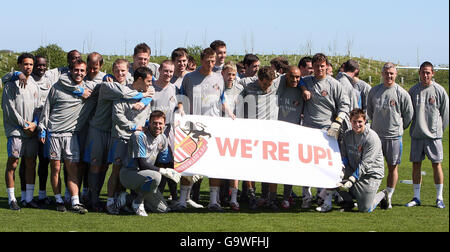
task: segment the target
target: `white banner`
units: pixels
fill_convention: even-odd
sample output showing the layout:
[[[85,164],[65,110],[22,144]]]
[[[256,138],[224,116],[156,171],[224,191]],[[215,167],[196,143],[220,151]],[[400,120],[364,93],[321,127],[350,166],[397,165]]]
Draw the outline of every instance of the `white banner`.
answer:
[[[334,138],[327,136],[325,132],[285,122],[271,120],[237,119],[202,116],[186,115],[175,119],[176,123],[174,143],[174,149],[175,169],[185,175],[193,175],[197,174],[213,178],[232,179],[324,188],[334,188],[340,180],[340,175],[342,164],[338,143]]]

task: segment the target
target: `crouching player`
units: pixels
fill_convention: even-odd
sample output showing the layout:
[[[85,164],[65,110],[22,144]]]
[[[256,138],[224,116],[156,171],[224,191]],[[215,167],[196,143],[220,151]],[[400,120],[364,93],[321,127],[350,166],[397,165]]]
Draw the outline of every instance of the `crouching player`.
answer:
[[[158,168],[154,165],[158,154],[168,148],[168,140],[164,133],[165,122],[166,118],[164,113],[160,111],[154,111],[150,116],[150,122],[147,130],[134,132],[131,136],[128,148],[128,160],[120,171],[120,181],[124,187],[135,191],[137,195],[132,203],[132,207],[136,214],[142,216],[147,216],[145,208],[149,209],[153,212],[168,212],[169,208],[158,188],[162,175],[173,180],[177,183],[180,181],[181,175],[173,169]],[[125,199],[118,199],[118,208],[123,207]]]
[[[343,180],[339,185],[339,192],[344,200],[344,210],[348,210],[353,208],[353,199],[356,198],[359,212],[372,212],[380,203],[380,208],[387,209],[388,195],[386,189],[377,193],[379,187],[384,176],[384,162],[382,150],[381,141],[376,133],[366,126],[366,116],[364,111],[360,109],[354,109],[350,114],[350,118],[352,130],[345,133],[343,140],[343,148],[341,148],[345,167]],[[327,209],[331,210],[331,201],[324,203],[328,206]]]

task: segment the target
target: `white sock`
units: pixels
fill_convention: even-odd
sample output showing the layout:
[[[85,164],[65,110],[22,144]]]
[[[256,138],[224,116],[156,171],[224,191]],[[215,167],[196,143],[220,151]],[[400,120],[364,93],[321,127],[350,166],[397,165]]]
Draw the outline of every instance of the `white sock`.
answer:
[[[212,205],[217,204],[217,196],[220,188],[219,187],[211,186],[210,187],[210,203],[208,204]]]
[[[115,201],[114,202],[114,198],[110,197],[108,197],[107,200],[107,206],[113,205]]]
[[[41,200],[47,198],[46,191],[44,190],[39,190],[39,199]]]
[[[189,192],[191,188],[191,186],[185,185],[181,185],[180,188],[180,194],[179,203],[184,206],[186,206],[186,202],[188,195]]]
[[[8,199],[8,203],[11,203],[13,201],[17,201],[15,197],[15,188],[7,188]]]
[[[64,203],[64,200],[63,202],[61,194],[56,194],[55,197],[56,202],[59,203]]]
[[[237,201],[237,196],[238,190],[239,189],[230,187],[231,193],[231,202],[232,202],[236,203]]]
[[[393,194],[395,190],[395,188],[386,187],[386,191],[387,189],[389,199],[391,199]]]
[[[436,187],[437,199],[439,200],[443,200],[443,184],[436,184],[435,187]]]
[[[79,200],[79,196],[77,195],[71,197],[72,206],[74,206],[80,204]]]
[[[32,201],[33,199],[35,185],[33,184],[26,184],[26,202],[28,203]]]
[[[419,200],[420,200],[420,196],[421,184],[413,184],[414,196],[416,198]]]

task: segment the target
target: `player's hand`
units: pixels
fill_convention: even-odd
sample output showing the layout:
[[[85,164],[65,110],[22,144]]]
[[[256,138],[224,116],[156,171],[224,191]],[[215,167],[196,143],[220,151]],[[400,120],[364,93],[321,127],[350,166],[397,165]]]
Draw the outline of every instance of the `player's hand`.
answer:
[[[191,185],[203,178],[203,176],[199,175],[195,175],[193,176],[185,176],[185,180],[186,178],[190,183]]]
[[[136,131],[143,131],[144,128],[141,126],[137,126],[135,130]]]
[[[349,191],[352,186],[353,186],[356,181],[356,178],[354,176],[350,176],[349,178],[342,181],[338,184],[339,189],[345,191]]]
[[[145,104],[141,102],[138,102],[136,103],[132,106],[133,111],[134,110],[143,110],[145,108]]]
[[[307,90],[304,90],[302,94],[304,100],[307,101],[311,99],[311,92]]]
[[[154,96],[155,92],[155,90],[153,86],[150,86],[144,94],[143,92],[144,97],[150,97],[150,98]]]
[[[160,174],[168,178],[173,180],[175,183],[179,183],[179,182],[181,178],[181,174],[177,172],[173,169],[160,168],[160,171],[158,172],[162,173]]]
[[[90,97],[92,93],[92,90],[91,90],[87,88],[85,88],[83,93],[81,97],[84,99],[86,99]]]
[[[106,82],[110,83],[114,82],[113,78],[109,76],[106,77]]]
[[[22,73],[20,73],[18,77],[19,79],[19,85],[21,88],[25,88],[27,84],[27,80],[26,76]]]
[[[39,141],[43,144],[45,144],[45,140],[46,142],[45,138],[40,138]]]
[[[31,136],[33,135],[36,129],[37,125],[35,123],[31,122],[25,121],[28,126],[24,128],[24,131],[26,135]]]
[[[333,122],[327,132],[327,135],[330,136],[334,137],[337,140],[339,136],[339,133],[341,126],[342,125],[337,122]]]

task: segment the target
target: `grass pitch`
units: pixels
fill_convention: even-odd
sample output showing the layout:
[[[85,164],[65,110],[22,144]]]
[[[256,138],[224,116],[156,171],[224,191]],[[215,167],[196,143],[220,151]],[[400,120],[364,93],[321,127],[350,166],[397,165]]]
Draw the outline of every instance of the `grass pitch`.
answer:
[[[89,213],[85,215],[80,215],[69,212],[63,213],[57,212],[53,209],[47,210],[40,210],[24,208],[19,212],[9,210],[4,178],[0,180],[0,232],[90,232],[94,231],[105,232],[253,232],[338,232],[343,231],[350,232],[449,232],[449,181],[448,177],[449,169],[449,132],[447,128],[443,141],[444,147],[444,158],[443,169],[445,177],[444,182],[444,199],[447,209],[436,209],[435,204],[436,195],[431,164],[427,159],[423,164],[424,175],[421,194],[422,206],[411,208],[403,207],[413,196],[412,185],[399,183],[393,197],[393,209],[387,210],[376,209],[373,213],[339,212],[336,205],[331,213],[319,213],[312,210],[300,210],[300,201],[288,211],[281,209],[276,213],[268,209],[248,210],[248,206],[242,203],[240,212],[212,213],[205,209],[196,210],[190,209],[182,213],[154,214],[150,213],[147,218],[131,215],[112,216],[105,213]],[[411,180],[412,165],[409,161],[410,143],[409,131],[405,131],[403,139],[404,152],[399,170],[399,180]],[[4,175],[7,157],[6,150],[6,140],[3,128],[2,112],[0,114],[0,174]],[[209,200],[209,188],[207,178],[202,182],[200,203],[206,206]],[[18,180],[18,171],[16,171],[16,196],[20,201],[20,184]],[[47,195],[53,196],[49,180],[47,186]],[[294,187],[295,192],[301,196],[301,187]],[[283,187],[279,186],[279,200],[281,201]],[[102,192],[102,198],[106,200],[106,185]],[[386,187],[386,177],[382,184],[381,189]],[[262,187],[257,183],[258,193]],[[35,197],[38,197],[36,188]],[[165,196],[169,195],[166,190]]]

